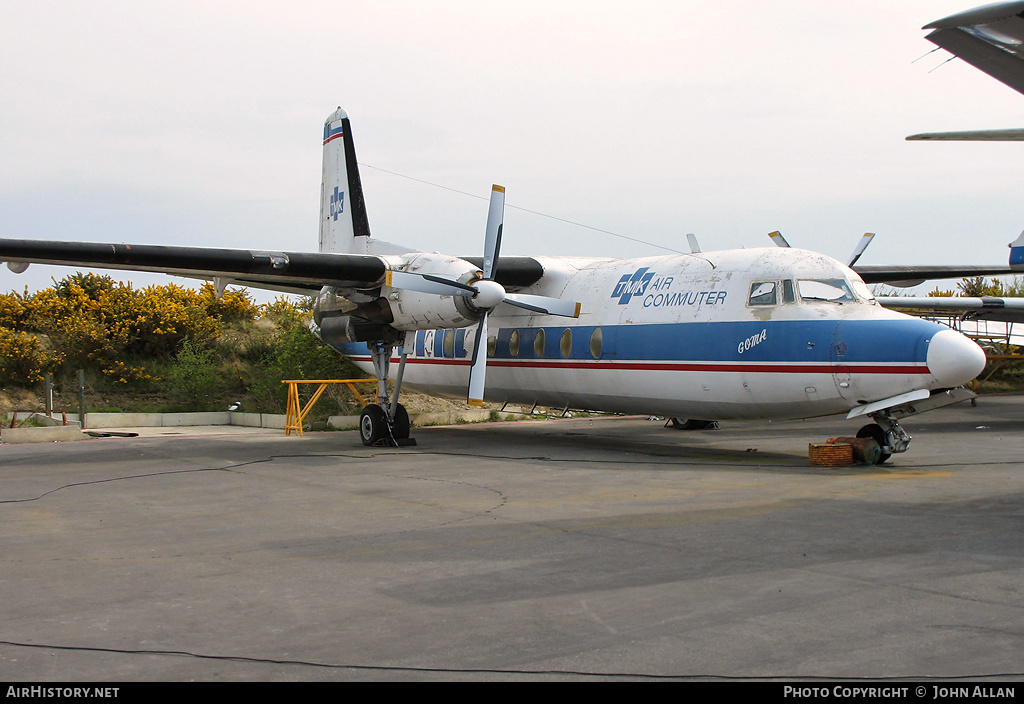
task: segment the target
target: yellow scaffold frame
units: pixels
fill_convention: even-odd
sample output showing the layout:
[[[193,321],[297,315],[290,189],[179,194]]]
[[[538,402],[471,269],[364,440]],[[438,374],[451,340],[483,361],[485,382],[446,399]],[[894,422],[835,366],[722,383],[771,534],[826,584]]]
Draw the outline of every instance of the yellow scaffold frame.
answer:
[[[377,383],[377,379],[369,378],[361,379],[325,380],[283,380],[282,383],[288,385],[286,420],[286,435],[290,435],[294,430],[300,437],[304,436],[302,425],[305,418],[323,393],[329,384],[346,384],[363,406],[365,407],[368,403],[355,387],[356,383]],[[298,384],[320,384],[305,406],[301,405],[298,389]]]

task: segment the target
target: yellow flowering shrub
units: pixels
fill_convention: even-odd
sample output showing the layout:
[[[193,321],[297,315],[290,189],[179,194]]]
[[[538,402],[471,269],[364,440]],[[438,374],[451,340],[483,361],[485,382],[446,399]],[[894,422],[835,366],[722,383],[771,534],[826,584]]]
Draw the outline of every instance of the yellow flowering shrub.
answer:
[[[0,326],[13,330],[18,329],[23,329],[29,321],[31,310],[28,303],[30,299],[26,289],[25,296],[14,292],[7,294],[0,294]]]
[[[313,297],[303,297],[296,301],[285,296],[279,296],[272,302],[261,306],[261,314],[265,317],[278,323],[288,325],[304,320],[308,322],[312,309]]]
[[[31,295],[6,294],[0,297],[0,324],[12,331],[45,333],[69,368],[96,368],[115,382],[126,383],[152,378],[141,359],[172,359],[186,339],[205,346],[219,338],[221,319],[253,320],[260,310],[245,292],[228,291],[218,299],[212,285],[207,284],[199,291],[173,283],[149,286],[137,291],[129,284],[115,282],[108,276],[77,273],[54,282],[54,286]],[[31,344],[24,338],[9,337],[3,353],[21,361],[32,359]]]
[[[261,307],[256,304],[248,292],[244,290],[226,290],[219,298],[212,283],[204,283],[201,288],[199,294],[207,314],[225,323],[254,321],[261,313]]]
[[[5,327],[0,327],[0,383],[24,385],[37,383],[43,379],[43,375],[53,369],[61,360],[59,355],[44,350],[40,340],[37,336],[21,331],[15,331]]]
[[[5,331],[0,341],[0,374],[11,374],[13,382],[31,384],[45,371],[85,369],[98,370],[113,382],[126,384],[155,378],[148,369],[156,359],[164,366],[175,359],[186,342],[204,350],[219,339],[223,323],[247,323],[269,314],[297,320],[305,316],[310,302],[293,303],[282,297],[266,311],[243,290],[227,290],[218,298],[213,284],[205,283],[198,290],[173,283],[136,288],[103,275],[74,273],[33,294],[0,294],[0,326]]]

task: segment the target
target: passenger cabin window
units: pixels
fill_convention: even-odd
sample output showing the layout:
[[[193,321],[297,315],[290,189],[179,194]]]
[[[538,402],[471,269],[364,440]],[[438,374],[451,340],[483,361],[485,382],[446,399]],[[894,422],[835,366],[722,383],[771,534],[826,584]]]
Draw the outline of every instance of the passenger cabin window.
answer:
[[[752,284],[748,300],[748,304],[753,306],[774,305],[778,304],[777,282],[771,281],[769,282],[756,282]]]

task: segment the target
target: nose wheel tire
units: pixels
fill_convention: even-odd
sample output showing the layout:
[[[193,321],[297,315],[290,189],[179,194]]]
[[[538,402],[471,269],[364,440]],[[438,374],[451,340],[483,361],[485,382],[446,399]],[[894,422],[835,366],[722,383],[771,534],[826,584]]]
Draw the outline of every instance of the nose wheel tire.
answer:
[[[874,440],[881,449],[887,447],[886,433],[880,425],[876,424],[870,424],[861,428],[857,433],[856,437],[861,438],[870,438]],[[891,453],[887,453],[883,450],[875,464],[883,464],[891,457]]]

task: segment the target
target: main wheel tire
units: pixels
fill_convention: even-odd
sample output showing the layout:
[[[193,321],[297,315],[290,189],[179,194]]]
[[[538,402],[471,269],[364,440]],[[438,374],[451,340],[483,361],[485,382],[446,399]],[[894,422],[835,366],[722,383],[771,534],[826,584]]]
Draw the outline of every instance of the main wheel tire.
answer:
[[[870,424],[861,428],[857,433],[856,437],[861,438],[873,438],[880,448],[884,448],[887,445],[885,432],[879,424]],[[877,460],[876,465],[885,463],[891,457],[891,453],[887,453],[882,451]]]
[[[671,421],[673,428],[683,430],[699,430],[711,428],[715,423],[715,421],[688,419],[671,418]]]
[[[411,429],[411,423],[408,412],[402,404],[398,404],[396,410],[395,416],[392,427],[392,431],[394,439],[399,440],[404,440],[409,438]]]
[[[362,443],[367,446],[373,446],[386,437],[388,433],[387,419],[384,411],[378,404],[369,404],[363,408],[360,416],[359,429]]]

